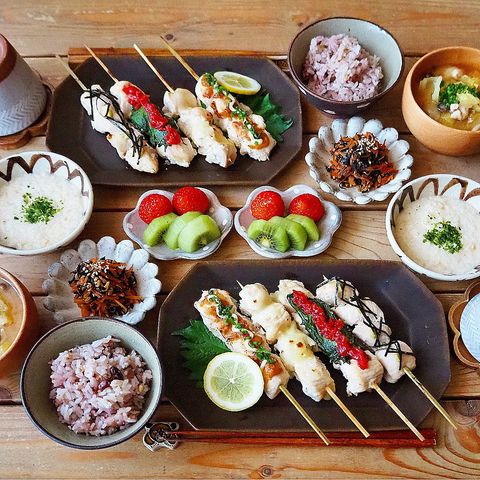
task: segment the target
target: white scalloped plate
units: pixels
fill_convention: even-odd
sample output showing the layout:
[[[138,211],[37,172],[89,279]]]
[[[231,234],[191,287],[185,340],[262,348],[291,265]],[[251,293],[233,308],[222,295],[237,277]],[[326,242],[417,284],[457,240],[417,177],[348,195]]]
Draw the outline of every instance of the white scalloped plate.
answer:
[[[410,147],[408,142],[399,138],[398,130],[390,127],[384,128],[380,120],[374,119],[366,121],[363,117],[356,116],[347,120],[341,119],[334,120],[330,126],[324,126],[320,127],[318,135],[310,139],[308,152],[304,158],[309,168],[310,174],[324,192],[333,195],[343,201],[352,201],[358,204],[363,205],[373,201],[383,201],[391,194],[397,192],[405,181],[411,177],[411,167],[413,163],[413,158],[408,152]],[[384,141],[389,150],[389,160],[398,168],[398,173],[389,183],[369,192],[363,193],[354,188],[343,189],[339,187],[338,183],[332,179],[326,169],[330,162],[331,157],[330,150],[334,144],[342,136],[353,136],[360,133],[372,132],[382,144]]]
[[[259,187],[251,192],[247,199],[246,203],[236,214],[234,220],[235,228],[238,232],[255,252],[262,256],[273,259],[277,259],[286,258],[294,256],[299,257],[308,257],[317,255],[323,252],[330,246],[334,234],[341,224],[342,216],[340,209],[333,203],[325,200],[320,196],[316,190],[306,185],[295,185],[284,191],[282,191],[270,186],[265,186]],[[280,252],[276,250],[263,247],[248,237],[247,232],[249,226],[255,219],[251,213],[250,208],[251,203],[254,197],[264,190],[270,190],[279,193],[282,197],[287,210],[290,203],[296,196],[306,193],[312,194],[318,197],[321,201],[325,209],[325,213],[321,220],[317,223],[320,233],[320,240],[312,243],[303,251],[291,249],[286,252]]]
[[[461,336],[464,344],[467,349],[476,360],[480,362],[480,294],[478,294],[469,301],[465,307],[461,315],[460,328]]]
[[[157,194],[164,195],[171,201],[174,194],[168,191],[162,190],[150,190],[144,193],[138,200],[136,207],[125,216],[123,222],[123,228],[128,237],[130,238],[155,258],[161,260],[170,260],[181,259],[198,260],[207,257],[216,251],[232,228],[233,224],[233,216],[230,210],[221,204],[216,195],[208,189],[197,187],[207,195],[210,203],[210,208],[206,213],[212,217],[220,228],[221,233],[221,237],[207,245],[201,249],[193,253],[187,253],[181,250],[172,250],[164,244],[160,244],[153,247],[146,245],[143,241],[143,234],[148,225],[139,217],[138,210],[140,205],[144,198],[151,194]]]
[[[122,240],[117,244],[112,237],[105,236],[96,243],[91,240],[83,240],[76,250],[70,249],[63,252],[58,262],[53,263],[48,270],[48,277],[41,286],[47,295],[43,303],[45,308],[54,313],[54,319],[56,323],[61,323],[81,317],[80,309],[74,302],[73,295],[68,281],[72,273],[81,261],[87,261],[95,257],[110,259],[126,263],[128,267],[132,267],[137,281],[137,292],[144,300],[135,305],[129,312],[118,319],[131,325],[136,324],[143,320],[147,312],[156,306],[156,295],[161,291],[161,283],[156,277],[158,273],[158,266],[148,262],[149,254],[141,249],[135,249],[133,243],[129,240]]]

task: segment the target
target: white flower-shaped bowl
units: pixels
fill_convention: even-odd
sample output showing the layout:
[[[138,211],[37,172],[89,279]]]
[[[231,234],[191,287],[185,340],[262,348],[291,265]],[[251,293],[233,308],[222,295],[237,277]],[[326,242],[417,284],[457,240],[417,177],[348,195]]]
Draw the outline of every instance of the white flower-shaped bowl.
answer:
[[[144,299],[138,303],[127,313],[117,319],[132,325],[136,324],[143,320],[147,312],[156,306],[156,295],[161,291],[161,283],[156,277],[158,273],[158,266],[148,262],[149,253],[141,249],[135,249],[133,243],[129,240],[123,240],[118,243],[111,237],[105,236],[96,243],[91,240],[83,240],[76,250],[70,249],[63,252],[58,262],[53,263],[48,270],[48,277],[43,284],[43,289],[47,296],[43,302],[46,309],[54,313],[54,319],[56,323],[63,323],[80,317],[81,313],[79,308],[74,302],[73,294],[69,283],[72,273],[81,262],[90,260],[95,257],[104,258],[126,263],[127,267],[132,267],[137,281],[137,292]]]
[[[407,256],[398,243],[395,237],[395,224],[398,216],[405,206],[412,202],[421,198],[436,196],[445,196],[457,199],[465,202],[473,207],[480,213],[480,183],[474,181],[467,178],[448,174],[434,174],[414,179],[401,188],[392,198],[388,206],[386,214],[386,229],[388,239],[394,251],[400,258],[403,263],[416,272],[437,280],[448,281],[452,281],[469,280],[475,278],[480,277],[480,264],[471,271],[460,274],[444,274],[432,271],[423,267]]]
[[[305,155],[305,160],[310,170],[310,174],[324,192],[335,196],[340,200],[348,202],[352,201],[358,204],[363,205],[373,201],[383,201],[391,194],[399,190],[404,182],[410,178],[413,158],[408,152],[410,147],[408,142],[399,138],[398,131],[392,127],[384,128],[381,122],[375,118],[367,121],[363,117],[356,116],[347,120],[339,119],[334,120],[330,126],[323,126],[319,128],[318,136],[311,138],[309,144],[309,152]],[[353,136],[358,133],[365,133],[370,132],[377,138],[380,143],[385,143],[389,151],[388,155],[389,161],[393,163],[398,171],[395,177],[388,183],[376,189],[363,193],[354,188],[340,188],[339,183],[332,179],[326,169],[330,163],[331,157],[330,150],[342,136]]]
[[[83,213],[81,222],[75,226],[68,235],[45,247],[27,250],[23,250],[5,246],[0,244],[0,253],[6,253],[16,255],[37,255],[52,252],[70,243],[81,233],[91,216],[93,208],[94,199],[92,186],[87,175],[75,162],[64,156],[53,152],[35,151],[17,153],[0,160],[0,187],[18,177],[24,175],[49,174],[68,181],[72,192],[76,190],[80,193],[82,199]]]
[[[299,257],[308,257],[317,255],[323,252],[330,246],[334,234],[341,224],[342,216],[340,209],[333,203],[325,200],[319,195],[317,191],[310,187],[305,185],[295,185],[284,191],[282,191],[270,186],[261,186],[251,192],[247,199],[246,203],[236,214],[234,219],[235,229],[245,240],[256,253],[267,258],[276,259],[286,258],[294,256]],[[325,209],[325,213],[321,220],[317,223],[320,233],[320,239],[315,242],[311,242],[305,250],[301,251],[292,249],[285,252],[280,252],[276,250],[263,247],[248,237],[247,232],[250,225],[255,219],[251,213],[250,207],[253,200],[259,193],[266,190],[275,191],[281,195],[287,211],[291,201],[296,197],[305,193],[309,193],[318,197],[321,201]]]
[[[123,223],[123,228],[128,237],[130,238],[155,258],[161,260],[170,260],[181,259],[198,260],[207,257],[216,251],[220,246],[223,240],[231,230],[233,225],[233,216],[230,210],[221,204],[216,195],[211,191],[207,189],[197,187],[207,195],[210,203],[210,209],[205,213],[212,217],[219,227],[221,233],[221,237],[193,253],[188,253],[179,249],[173,250],[168,247],[163,243],[152,247],[145,244],[143,238],[144,232],[148,225],[140,218],[138,211],[140,205],[144,198],[152,194],[157,194],[164,195],[171,201],[174,194],[168,191],[162,190],[150,190],[146,192],[140,197],[134,210],[130,211],[124,218]]]

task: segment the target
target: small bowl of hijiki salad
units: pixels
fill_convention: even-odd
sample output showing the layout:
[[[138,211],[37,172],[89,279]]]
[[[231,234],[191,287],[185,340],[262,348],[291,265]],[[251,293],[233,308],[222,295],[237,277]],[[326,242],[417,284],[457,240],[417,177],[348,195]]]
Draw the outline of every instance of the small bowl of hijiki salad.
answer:
[[[33,151],[20,153],[0,160],[0,245],[0,253],[7,253],[15,255],[33,255],[51,252],[73,241],[81,232],[89,220],[93,209],[93,192],[91,183],[84,171],[75,163],[66,157],[52,152],[43,152]]]

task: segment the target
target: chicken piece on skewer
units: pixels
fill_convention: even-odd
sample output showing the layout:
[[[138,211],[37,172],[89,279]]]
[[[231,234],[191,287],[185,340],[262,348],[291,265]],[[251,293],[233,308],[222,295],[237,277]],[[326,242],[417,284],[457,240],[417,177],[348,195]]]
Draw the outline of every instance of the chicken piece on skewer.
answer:
[[[222,132],[214,123],[212,114],[204,108],[198,106],[196,97],[188,90],[180,88],[176,88],[173,92],[165,92],[163,113],[173,116],[178,117],[177,122],[180,128],[192,141],[198,149],[198,153],[205,156],[205,160],[209,163],[218,165],[224,168],[228,167],[234,163],[237,155],[235,144],[224,136]]]
[[[334,276],[330,279],[325,278],[317,287],[315,294],[316,298],[317,298],[331,306],[337,306],[341,303],[349,300],[353,297],[358,295],[358,292],[351,283]]]
[[[275,140],[266,129],[265,121],[262,116],[254,114],[247,106],[240,103],[235,96],[218,83],[213,74],[205,73],[198,80],[195,88],[195,92],[198,99],[213,116],[215,122],[236,145],[242,155],[245,154],[258,161],[265,161],[269,159],[270,152],[276,144]]]
[[[214,335],[225,343],[230,350],[247,355],[255,361],[261,368],[265,384],[264,388],[267,396],[272,399],[280,392],[280,387],[286,385],[290,378],[290,374],[279,357],[271,352],[270,346],[263,335],[250,319],[246,318],[238,312],[236,303],[227,291],[218,289],[211,289],[203,292],[201,298],[195,302],[195,307],[199,312],[205,325]]]
[[[381,382],[383,374],[383,367],[377,358],[363,348],[347,326],[330,311],[323,309],[319,301],[313,297],[312,293],[305,289],[302,284],[301,290],[297,289],[295,281],[284,280],[280,282],[278,291],[274,294],[283,304],[296,311],[295,320],[303,326],[322,352],[328,357],[334,368],[340,370],[347,382],[347,395],[357,395],[370,389]]]
[[[387,382],[394,383],[400,379],[405,373],[404,368],[412,370],[416,367],[416,360],[411,349],[405,342],[391,339],[391,328],[386,324],[384,314],[380,307],[369,298],[360,298],[358,292],[352,296],[350,291],[339,291],[339,295],[334,300],[337,305],[334,310],[347,324],[353,327],[353,333],[371,347],[384,369],[384,377]],[[343,285],[349,283],[336,278],[327,280],[327,283],[338,282]],[[333,303],[327,302],[333,307]]]
[[[335,384],[324,364],[314,354],[311,347],[314,342],[304,333],[298,327],[282,304],[274,301],[265,287],[260,283],[245,285],[240,292],[240,308],[243,313],[250,315],[253,323],[263,329],[266,333],[268,342],[275,347],[288,370],[293,373],[302,386],[303,392],[315,401],[330,398],[327,389],[335,390]]]
[[[188,167],[195,156],[196,152],[189,139],[181,136],[173,121],[162,114],[156,105],[151,102],[148,95],[139,88],[127,81],[116,81],[110,89],[110,93],[115,96],[122,111],[127,119],[134,123],[149,140],[150,145],[155,148],[158,154],[172,164],[184,167]]]
[[[106,138],[109,142],[116,150],[119,157],[123,159],[134,169],[142,172],[153,173],[158,173],[158,160],[156,152],[147,142],[145,138],[125,117],[114,97],[110,94],[106,92],[98,85],[92,85],[90,89],[83,92],[80,98],[81,104],[89,116],[91,121],[92,128],[98,132],[106,135]]]

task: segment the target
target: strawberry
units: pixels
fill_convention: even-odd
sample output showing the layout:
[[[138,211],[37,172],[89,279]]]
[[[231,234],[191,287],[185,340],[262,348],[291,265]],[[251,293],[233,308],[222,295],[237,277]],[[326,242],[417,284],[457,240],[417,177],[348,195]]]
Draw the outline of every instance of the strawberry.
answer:
[[[285,206],[282,197],[277,192],[266,190],[261,192],[255,197],[251,203],[250,209],[253,216],[258,219],[267,220],[275,216],[284,216],[285,212]]]
[[[318,197],[312,194],[306,193],[307,194],[302,194],[294,198],[291,202],[289,206],[289,213],[294,214],[306,216],[317,222],[324,216],[325,210],[323,205]]]
[[[142,200],[139,209],[139,216],[145,223],[149,224],[156,218],[167,214],[173,212],[173,207],[170,201],[166,196],[159,194],[150,194]]]
[[[181,215],[187,212],[194,211],[205,213],[209,208],[209,200],[206,194],[201,190],[197,188],[189,186],[180,188],[174,195],[172,202],[176,213]]]

